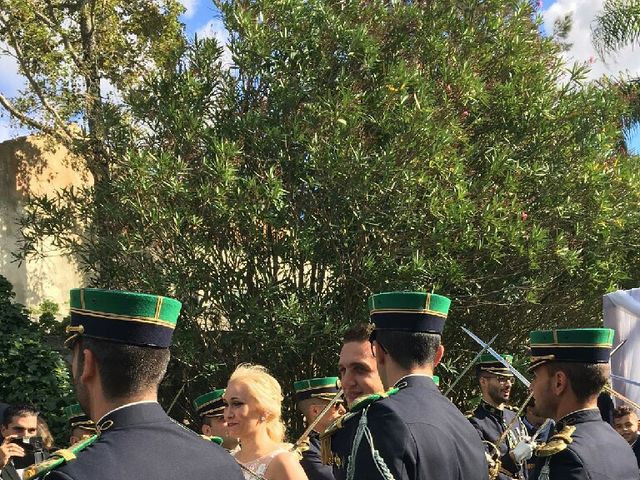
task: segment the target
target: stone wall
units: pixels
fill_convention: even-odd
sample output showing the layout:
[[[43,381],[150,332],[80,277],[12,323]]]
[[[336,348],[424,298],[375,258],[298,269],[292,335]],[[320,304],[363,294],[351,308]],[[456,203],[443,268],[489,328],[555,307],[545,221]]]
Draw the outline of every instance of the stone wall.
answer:
[[[14,261],[12,253],[17,251],[20,237],[20,232],[16,221],[26,200],[30,194],[54,194],[57,190],[70,186],[80,186],[91,181],[89,175],[83,167],[83,162],[76,157],[71,156],[65,148],[55,144],[43,137],[29,136],[6,141],[0,144],[0,273],[13,284],[17,301],[31,307],[37,307],[43,300],[50,300],[60,305],[62,313],[68,310],[68,290],[84,283],[78,268],[72,260],[64,256],[48,240],[43,243],[45,258],[31,259],[20,265]]]

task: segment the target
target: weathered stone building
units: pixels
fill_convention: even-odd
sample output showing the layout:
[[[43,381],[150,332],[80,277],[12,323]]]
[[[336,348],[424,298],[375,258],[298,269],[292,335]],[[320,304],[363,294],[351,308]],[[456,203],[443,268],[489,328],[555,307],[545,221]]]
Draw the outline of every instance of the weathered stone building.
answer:
[[[72,260],[64,256],[47,239],[43,243],[45,258],[30,259],[20,265],[14,261],[12,253],[17,251],[20,238],[20,232],[17,220],[21,214],[24,203],[30,194],[54,194],[57,190],[70,186],[81,186],[91,181],[90,176],[81,166],[82,162],[71,156],[64,147],[54,145],[43,137],[29,136],[13,139],[0,143],[0,273],[13,284],[17,301],[31,307],[35,307],[45,300],[50,300],[60,305],[62,312],[68,310],[68,289],[84,283],[77,267]]]

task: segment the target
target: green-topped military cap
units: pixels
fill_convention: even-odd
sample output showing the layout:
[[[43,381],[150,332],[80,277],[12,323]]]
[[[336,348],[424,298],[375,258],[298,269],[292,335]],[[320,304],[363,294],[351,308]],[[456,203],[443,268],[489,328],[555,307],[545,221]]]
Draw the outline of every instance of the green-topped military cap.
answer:
[[[329,400],[333,399],[340,389],[340,383],[338,377],[323,377],[319,378],[315,378],[302,380],[294,382],[295,401],[298,402],[312,398],[316,398],[325,400]]]
[[[78,428],[91,431],[95,431],[95,424],[83,410],[79,404],[75,404],[69,406],[64,409],[65,416],[71,429]]]
[[[133,345],[169,348],[182,304],[174,299],[157,295],[111,290],[82,288],[70,290],[71,323],[66,332],[74,334],[67,341],[71,340],[78,335]]]
[[[509,377],[513,377],[512,372],[490,354],[486,353],[481,355],[476,364],[476,373],[478,374],[483,372],[498,376]],[[512,364],[513,356],[508,354],[500,354],[509,364]]]
[[[224,406],[223,395],[226,389],[217,389],[200,396],[195,399],[193,403],[197,414],[202,417],[207,416],[222,416],[224,412]]]
[[[448,298],[437,294],[422,292],[387,292],[373,295],[369,298],[368,303],[371,321],[377,330],[391,330],[417,332],[442,333],[451,302]]]
[[[440,377],[436,375],[433,375],[432,378],[436,387],[439,387],[440,383]]]
[[[533,370],[544,363],[552,361],[580,363],[608,363],[614,337],[614,330],[606,328],[585,328],[581,329],[565,329],[532,331],[530,336],[531,361],[529,370]]]

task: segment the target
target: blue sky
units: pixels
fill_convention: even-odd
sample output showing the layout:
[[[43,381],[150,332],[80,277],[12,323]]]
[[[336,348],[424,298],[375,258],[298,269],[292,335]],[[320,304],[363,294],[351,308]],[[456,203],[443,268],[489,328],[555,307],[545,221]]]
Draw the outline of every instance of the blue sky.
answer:
[[[629,47],[605,62],[598,60],[591,44],[589,27],[596,12],[600,10],[604,0],[556,0],[552,2],[543,1],[541,8],[544,18],[546,32],[552,30],[553,20],[559,16],[569,12],[573,13],[573,26],[569,39],[574,45],[566,55],[568,61],[584,61],[592,64],[591,78],[597,78],[604,74],[615,75],[623,73],[640,78],[640,55]],[[181,0],[186,10],[182,18],[189,36],[214,36],[224,43],[226,39],[225,31],[218,12],[211,0]],[[5,57],[0,56],[0,89],[0,93],[10,96],[14,94],[22,83],[13,63]],[[6,117],[0,118],[0,141],[20,135],[22,132],[10,128]],[[630,144],[632,151],[640,154],[640,127],[636,127],[630,134]]]

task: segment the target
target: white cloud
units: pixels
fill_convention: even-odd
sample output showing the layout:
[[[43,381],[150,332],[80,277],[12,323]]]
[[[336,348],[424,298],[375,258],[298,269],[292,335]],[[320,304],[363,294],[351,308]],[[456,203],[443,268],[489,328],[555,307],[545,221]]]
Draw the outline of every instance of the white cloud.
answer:
[[[544,20],[544,27],[546,32],[552,32],[555,19],[562,17],[568,13],[572,13],[573,22],[568,41],[574,45],[565,55],[566,60],[571,63],[576,61],[591,63],[590,79],[598,78],[604,75],[617,76],[621,73],[636,77],[640,76],[640,54],[629,46],[602,61],[597,55],[593,46],[591,36],[591,25],[596,13],[602,10],[604,0],[558,0],[543,12]]]
[[[231,53],[228,47],[229,38],[229,34],[220,18],[211,20],[197,30],[196,34],[198,38],[215,38],[222,47],[223,45],[224,50],[221,57],[222,65],[228,68],[233,65]]]
[[[199,0],[180,0],[180,2],[185,8],[185,12],[183,16],[188,19],[193,17],[197,11],[198,9]]]

